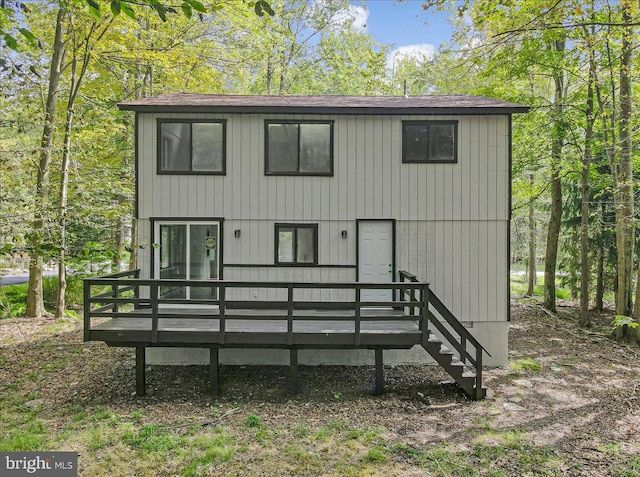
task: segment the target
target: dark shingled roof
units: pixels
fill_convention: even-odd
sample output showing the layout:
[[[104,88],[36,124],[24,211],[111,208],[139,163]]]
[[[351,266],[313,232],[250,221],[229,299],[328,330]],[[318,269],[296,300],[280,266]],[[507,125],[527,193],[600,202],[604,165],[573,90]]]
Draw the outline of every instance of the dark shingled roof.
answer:
[[[180,112],[247,113],[323,114],[500,114],[521,113],[529,111],[529,106],[479,96],[461,95],[401,96],[297,96],[237,95],[224,95],[185,93],[172,93],[118,103],[119,109],[141,112]]]

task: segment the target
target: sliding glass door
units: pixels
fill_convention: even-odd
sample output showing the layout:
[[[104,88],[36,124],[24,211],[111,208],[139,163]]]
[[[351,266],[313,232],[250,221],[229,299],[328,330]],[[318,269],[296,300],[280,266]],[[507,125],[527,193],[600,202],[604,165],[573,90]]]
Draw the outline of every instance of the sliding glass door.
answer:
[[[155,222],[155,235],[159,248],[155,256],[155,276],[161,279],[215,280],[219,279],[219,250],[220,228],[219,222],[172,222]],[[217,299],[217,290],[209,287],[189,287],[177,285],[160,286],[160,298],[189,299]]]

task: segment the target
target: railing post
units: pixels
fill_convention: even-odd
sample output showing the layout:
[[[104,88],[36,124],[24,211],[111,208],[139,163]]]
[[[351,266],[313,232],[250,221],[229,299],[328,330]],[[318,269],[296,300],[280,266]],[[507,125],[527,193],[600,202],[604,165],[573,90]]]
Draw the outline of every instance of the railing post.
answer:
[[[461,335],[460,339],[462,352],[461,353],[460,360],[464,363],[462,364],[466,365],[468,360],[467,357],[468,354],[467,349],[467,341],[465,337]]]
[[[361,322],[361,289],[359,285],[356,285],[355,293],[354,314],[354,320],[355,318],[354,327],[354,331],[355,335],[354,337],[356,346],[360,346]]]
[[[417,301],[416,289],[414,288],[412,288],[410,294],[410,301],[414,302]],[[415,316],[416,314],[416,308],[414,304],[413,303],[410,307],[410,314],[411,316]]]
[[[422,339],[423,347],[427,345],[429,337],[428,318],[428,309],[430,298],[430,292],[428,284],[423,284],[420,293],[421,300],[420,309],[420,313],[421,317],[420,322],[422,335]],[[415,294],[415,289],[413,289],[413,290]]]
[[[287,342],[289,346],[293,346],[293,306],[294,290],[293,285],[291,282],[287,287]]]
[[[223,282],[218,284],[219,302],[219,343],[224,346],[225,343],[226,321],[226,287]]]
[[[152,327],[152,335],[151,339],[152,343],[158,343],[158,286],[159,286],[157,281],[153,281],[150,286],[150,292]]]
[[[134,304],[134,309],[136,309],[140,307],[139,299],[140,297],[140,286],[141,285],[138,284],[134,285],[134,299],[136,300]],[[138,268],[134,272],[133,277],[135,280],[139,279],[140,272]]]
[[[475,386],[476,384],[475,393],[475,399],[479,400],[483,399],[482,376],[482,365],[483,367],[482,360],[483,350],[481,346],[476,346],[476,375]]]
[[[145,367],[146,363],[145,348],[144,346],[136,346],[136,396],[144,396],[146,393],[146,384]]]
[[[117,300],[119,297],[119,285],[116,281],[116,283],[112,285],[112,290],[113,298],[115,299],[113,303],[113,313],[118,313],[119,308],[119,304]]]
[[[83,299],[84,331],[84,340],[85,342],[90,340],[91,314],[91,304],[90,300],[91,296],[91,282],[89,279],[85,279],[83,283]]]

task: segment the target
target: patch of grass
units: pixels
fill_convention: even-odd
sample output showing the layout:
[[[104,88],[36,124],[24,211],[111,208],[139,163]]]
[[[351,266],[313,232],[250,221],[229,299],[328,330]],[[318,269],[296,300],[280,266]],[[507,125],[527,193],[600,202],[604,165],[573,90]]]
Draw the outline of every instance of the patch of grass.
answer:
[[[91,418],[93,421],[97,421],[111,419],[112,415],[111,411],[108,410],[101,407],[98,407],[94,413]]]
[[[525,295],[528,290],[528,283],[525,275],[515,276],[512,275],[510,279],[510,288],[513,295]],[[569,289],[556,287],[556,298],[565,300],[571,298],[571,294]],[[543,285],[535,285],[533,296],[541,297],[544,296],[544,289]]]
[[[540,363],[530,358],[526,357],[509,363],[510,368],[516,370],[521,370],[540,371],[541,367]]]
[[[614,469],[614,475],[617,477],[640,477],[640,457],[636,456],[630,462],[623,465]]]
[[[342,421],[334,419],[314,433],[313,438],[318,441],[325,441],[327,440],[339,431],[344,429],[347,427]]]
[[[10,452],[21,451],[26,452],[43,450],[45,438],[41,433],[35,433],[19,430],[15,430],[7,435],[0,437],[0,452]]]
[[[381,447],[378,446],[370,450],[363,456],[363,461],[369,463],[385,463],[388,459],[385,450]]]
[[[29,424],[27,428],[28,432],[34,434],[45,434],[46,432],[43,421],[37,420],[39,421],[34,421],[30,423]]]
[[[261,418],[254,414],[251,414],[247,416],[245,420],[245,425],[246,423],[247,427],[254,428],[261,427],[262,423]]]
[[[95,451],[104,448],[108,443],[105,438],[104,433],[102,429],[98,427],[99,428],[94,428],[89,430],[87,438],[87,447],[91,450]]]
[[[181,443],[181,438],[170,434],[167,430],[162,429],[156,425],[149,425],[142,428],[134,435],[124,440],[132,449],[139,449],[148,453],[162,453],[177,448]]]
[[[458,449],[445,443],[429,449],[425,449],[399,444],[390,448],[389,452],[400,460],[407,461],[413,465],[430,470],[430,475],[441,476],[452,475],[463,477],[474,477],[479,475],[479,469],[489,469],[498,461],[504,461],[509,467],[518,468],[518,475],[542,475],[553,476],[558,475],[561,462],[556,454],[549,448],[545,446],[536,446],[528,440],[524,434],[517,430],[508,430],[503,432],[491,431],[477,439],[470,449]],[[504,477],[512,475],[500,469],[493,469],[488,473],[481,474],[496,477]]]
[[[611,442],[610,442],[603,445],[597,446],[598,450],[602,452],[613,456],[614,455],[618,455],[619,453],[619,448],[618,444]]]
[[[309,435],[309,430],[306,425],[302,424],[298,424],[300,425],[295,426],[292,431],[293,436],[299,439],[308,437]]]
[[[346,435],[347,439],[354,439],[362,442],[368,444],[381,441],[381,431],[375,428],[369,427],[359,429],[361,428],[353,428],[348,431]]]
[[[228,443],[224,435],[218,435],[213,437],[207,436],[198,436],[191,442],[191,446],[185,447],[190,451],[184,455],[189,460],[189,464],[181,471],[180,475],[184,477],[194,477],[200,475],[213,475],[209,471],[214,464],[229,461],[234,457],[234,450]],[[197,449],[196,456],[193,455],[193,448]]]

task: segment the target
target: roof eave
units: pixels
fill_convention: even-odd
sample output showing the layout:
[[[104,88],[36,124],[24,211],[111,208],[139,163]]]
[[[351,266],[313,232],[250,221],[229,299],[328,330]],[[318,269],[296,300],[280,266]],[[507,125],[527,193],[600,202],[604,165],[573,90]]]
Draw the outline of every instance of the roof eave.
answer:
[[[145,105],[118,103],[119,110],[132,111],[143,113],[213,113],[220,114],[225,113],[248,114],[305,114],[328,115],[499,115],[519,113],[526,113],[531,109],[527,106],[516,105],[512,106],[460,107],[413,107],[409,108],[397,107],[344,107],[282,106],[223,106],[201,105]]]

